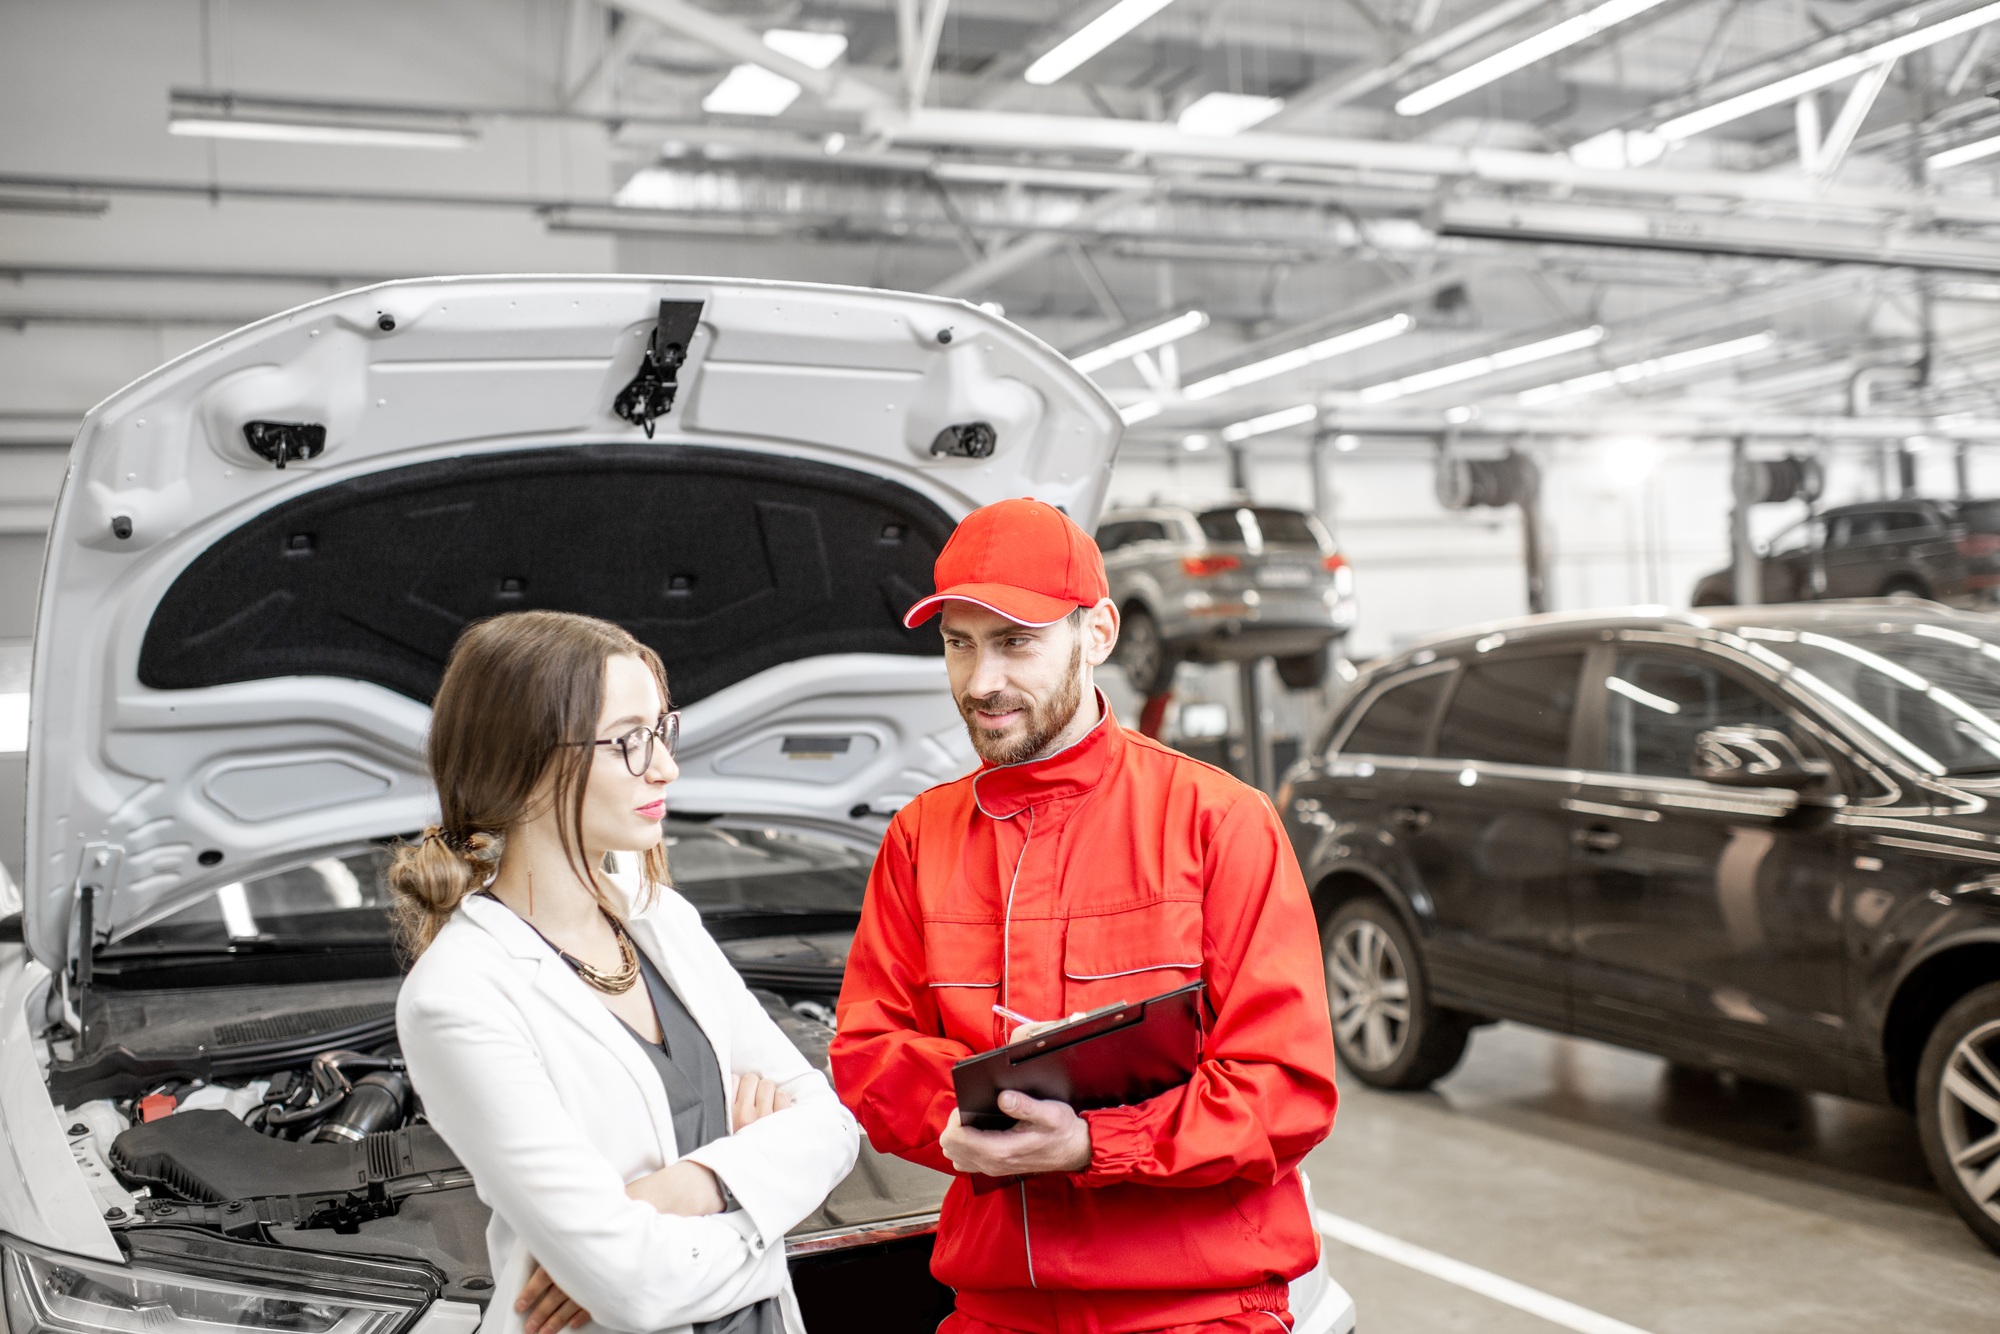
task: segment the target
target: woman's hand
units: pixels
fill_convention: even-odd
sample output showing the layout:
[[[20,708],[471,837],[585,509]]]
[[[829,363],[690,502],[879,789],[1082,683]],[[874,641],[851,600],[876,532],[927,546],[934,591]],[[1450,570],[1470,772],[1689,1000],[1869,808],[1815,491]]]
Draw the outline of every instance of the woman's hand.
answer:
[[[626,1193],[632,1198],[650,1204],[661,1213],[692,1217],[723,1213],[724,1204],[718,1180],[710,1169],[697,1162],[683,1160],[627,1184]]]
[[[736,1076],[735,1093],[732,1102],[732,1133],[776,1111],[791,1107],[793,1103],[791,1096],[781,1090],[775,1081],[755,1074],[744,1074]]]
[[[540,1264],[536,1263],[528,1281],[517,1298],[514,1309],[518,1313],[525,1313],[524,1334],[553,1334],[566,1328],[578,1328],[592,1320],[590,1313],[582,1309],[557,1286]]]

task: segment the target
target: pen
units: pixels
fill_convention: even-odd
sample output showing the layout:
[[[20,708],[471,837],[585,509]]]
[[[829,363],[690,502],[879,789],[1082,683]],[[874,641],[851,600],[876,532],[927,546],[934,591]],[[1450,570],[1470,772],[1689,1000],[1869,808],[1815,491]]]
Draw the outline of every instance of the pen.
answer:
[[[1001,1005],[995,1003],[991,1010],[1002,1017],[1018,1024],[1029,1024],[1037,1022],[1026,1016]]]

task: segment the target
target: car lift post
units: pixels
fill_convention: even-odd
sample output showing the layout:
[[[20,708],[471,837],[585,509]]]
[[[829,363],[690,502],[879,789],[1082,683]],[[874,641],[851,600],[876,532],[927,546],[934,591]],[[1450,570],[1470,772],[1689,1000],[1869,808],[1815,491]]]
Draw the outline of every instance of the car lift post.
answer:
[[[1244,780],[1268,794],[1273,786],[1270,740],[1264,719],[1265,694],[1262,668],[1266,658],[1241,659],[1237,664],[1244,735]]]
[[[1750,534],[1750,507],[1760,492],[1761,477],[1756,476],[1747,454],[1747,438],[1738,435],[1732,441],[1732,504],[1730,519],[1734,603],[1739,606],[1755,606],[1762,602],[1759,556]]]

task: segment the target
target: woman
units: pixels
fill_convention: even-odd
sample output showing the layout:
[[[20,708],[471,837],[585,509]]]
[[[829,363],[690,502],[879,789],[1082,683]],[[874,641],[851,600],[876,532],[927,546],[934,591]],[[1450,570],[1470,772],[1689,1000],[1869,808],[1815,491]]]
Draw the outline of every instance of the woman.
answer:
[[[667,887],[661,825],[678,729],[658,656],[615,625],[578,615],[531,611],[489,619],[466,630],[453,651],[436,700],[428,751],[442,822],[399,853],[391,873],[400,933],[415,961],[397,1003],[400,1044],[429,1119],[468,1168],[493,1213],[487,1237],[497,1295],[487,1334],[536,1334],[592,1321],[618,1331],[699,1330],[706,1334],[804,1334],[785,1266],[784,1237],[852,1167],[859,1141],[852,1117],[738,978],[687,902]],[[641,854],[638,878],[602,870],[612,852]]]

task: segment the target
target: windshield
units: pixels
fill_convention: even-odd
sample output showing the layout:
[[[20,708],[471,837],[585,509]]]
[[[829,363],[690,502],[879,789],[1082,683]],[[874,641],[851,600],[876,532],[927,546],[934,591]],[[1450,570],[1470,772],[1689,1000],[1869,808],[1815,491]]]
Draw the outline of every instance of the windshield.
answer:
[[[1746,628],[1738,633],[1769,651],[1865,729],[1915,767],[1933,775],[2000,774],[2000,627],[1954,617],[1951,624],[1900,622],[1850,628],[1832,627],[1814,631]]]
[[[316,948],[331,946],[387,946],[392,939],[388,916],[390,846],[384,845],[317,859],[299,867],[223,885],[166,916],[139,924],[110,947],[113,954],[143,954],[192,950]],[[840,844],[779,830],[731,828],[669,819],[665,824],[669,871],[674,886],[707,916],[816,913],[859,914],[872,857]]]

